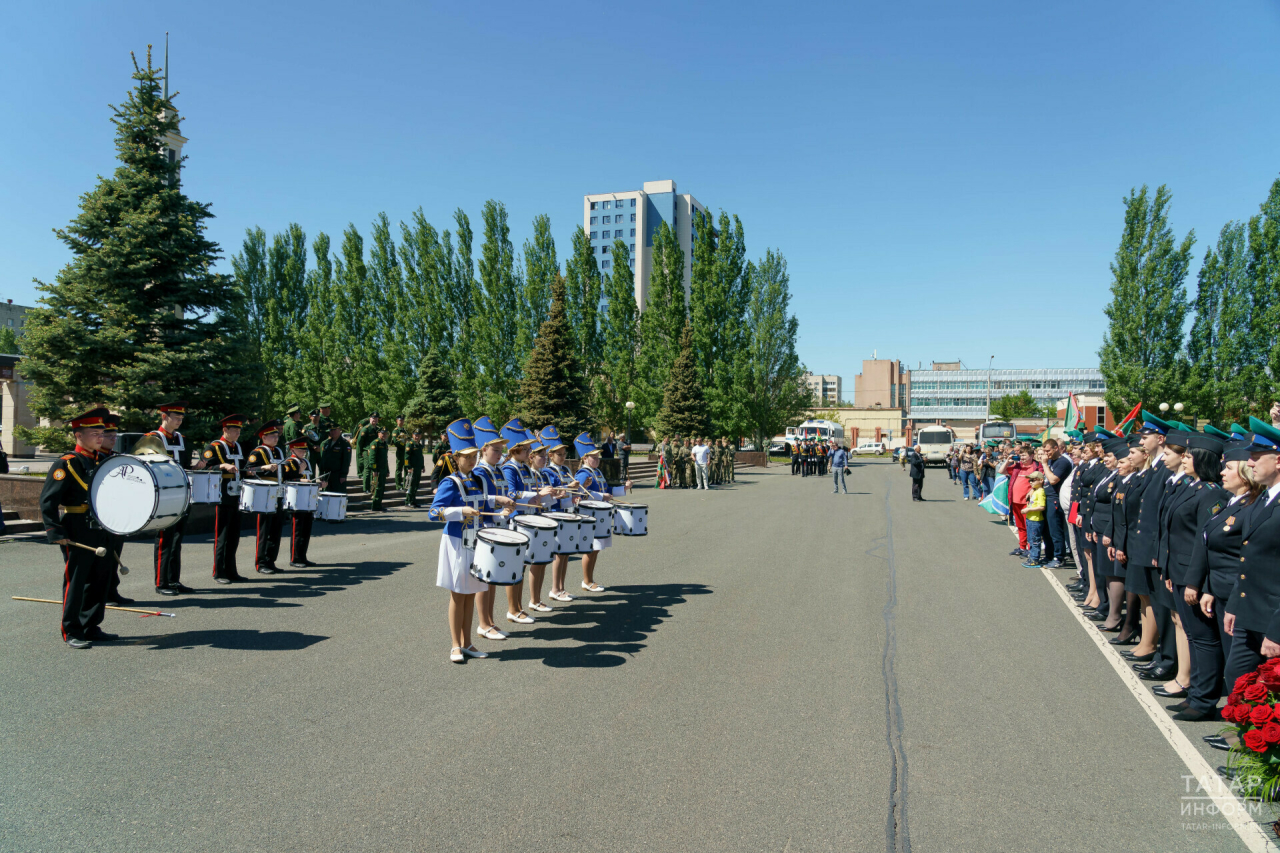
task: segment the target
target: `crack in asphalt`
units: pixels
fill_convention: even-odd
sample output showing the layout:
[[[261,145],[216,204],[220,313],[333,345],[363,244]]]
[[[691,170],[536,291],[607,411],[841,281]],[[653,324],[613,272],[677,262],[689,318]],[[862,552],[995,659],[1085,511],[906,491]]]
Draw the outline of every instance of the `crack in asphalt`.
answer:
[[[886,488],[885,496],[886,530],[884,555],[887,562],[887,598],[882,613],[885,626],[885,640],[882,658],[882,672],[885,694],[886,740],[890,753],[890,777],[889,808],[886,823],[887,853],[911,853],[907,807],[908,779],[908,764],[902,737],[904,724],[895,669],[896,647],[895,609],[897,604],[896,569],[893,545],[892,516],[889,499],[891,488]]]

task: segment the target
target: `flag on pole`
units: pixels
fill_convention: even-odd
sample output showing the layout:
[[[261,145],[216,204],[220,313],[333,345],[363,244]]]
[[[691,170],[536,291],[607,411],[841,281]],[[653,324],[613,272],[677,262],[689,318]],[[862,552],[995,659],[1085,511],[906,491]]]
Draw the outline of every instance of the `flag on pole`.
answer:
[[[980,501],[979,506],[993,515],[1005,516],[1009,513],[1008,497],[1009,487],[1009,478],[1005,475],[1000,475],[994,482],[992,494]]]
[[[669,488],[670,484],[670,478],[666,460],[666,455],[660,452],[655,484],[655,488],[664,489]]]
[[[1118,436],[1124,436],[1129,434],[1140,425],[1140,417],[1142,409],[1142,404],[1138,403],[1133,409],[1116,428],[1115,431]]]
[[[1074,393],[1069,393],[1066,414],[1064,421],[1064,428],[1068,430],[1079,430],[1085,426],[1085,419],[1078,401]]]

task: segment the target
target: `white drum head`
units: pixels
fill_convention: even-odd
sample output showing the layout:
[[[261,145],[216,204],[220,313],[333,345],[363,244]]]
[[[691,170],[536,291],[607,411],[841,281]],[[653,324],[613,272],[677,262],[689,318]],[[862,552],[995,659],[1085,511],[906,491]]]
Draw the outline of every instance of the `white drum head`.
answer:
[[[523,533],[502,528],[486,528],[478,531],[478,538],[491,544],[517,546],[528,544],[528,537]]]
[[[90,488],[90,499],[95,516],[103,527],[115,534],[126,535],[140,531],[152,520],[158,497],[159,487],[150,469],[133,456],[112,456],[97,469]]]
[[[545,515],[546,518],[561,522],[580,521],[581,517],[574,513],[562,512],[550,512]]]
[[[543,530],[553,530],[557,529],[558,525],[554,520],[538,516],[526,515],[514,516],[512,520],[516,525]]]
[[[612,507],[611,503],[600,501],[584,500],[579,502],[579,507],[588,509],[609,511]]]

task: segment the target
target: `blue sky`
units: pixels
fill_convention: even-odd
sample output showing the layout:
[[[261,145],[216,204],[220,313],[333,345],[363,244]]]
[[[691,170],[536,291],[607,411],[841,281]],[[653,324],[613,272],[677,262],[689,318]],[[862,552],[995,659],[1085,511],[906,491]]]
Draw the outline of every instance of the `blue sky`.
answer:
[[[364,233],[379,210],[398,221],[418,207],[441,229],[460,205],[476,220],[484,199],[506,202],[518,247],[537,213],[549,213],[562,259],[586,193],[639,188],[643,181],[671,178],[706,205],[741,216],[753,258],[775,247],[789,259],[802,358],[812,370],[853,378],[872,351],[910,363],[960,358],[969,366],[1068,367],[1095,366],[1124,196],[1131,187],[1167,183],[1173,192],[1172,225],[1179,236],[1195,228],[1197,261],[1225,222],[1253,215],[1280,170],[1280,2],[803,4],[747,3],[485,3],[25,4],[9,8],[0,41],[9,71],[0,87],[0,297],[31,305],[35,278],[51,280],[69,255],[50,232],[75,214],[78,197],[114,167],[108,104],[120,101],[129,84],[129,53],[156,44],[159,64],[166,29],[187,145],[186,190],[213,207],[212,235],[231,256],[249,225],[279,231],[291,221],[335,237],[352,221]]]

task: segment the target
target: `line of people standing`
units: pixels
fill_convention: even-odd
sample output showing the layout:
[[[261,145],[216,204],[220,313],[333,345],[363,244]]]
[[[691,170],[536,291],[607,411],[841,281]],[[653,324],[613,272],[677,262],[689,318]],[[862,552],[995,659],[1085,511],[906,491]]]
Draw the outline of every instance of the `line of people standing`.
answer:
[[[835,443],[816,440],[808,440],[796,441],[790,444],[791,453],[792,475],[809,476],[824,476],[828,473],[829,457]]]
[[[703,437],[684,439],[677,435],[669,439],[664,438],[658,444],[660,480],[665,469],[666,476],[665,488],[683,488],[706,489],[735,481],[736,450],[734,441],[726,438],[713,440]]]

